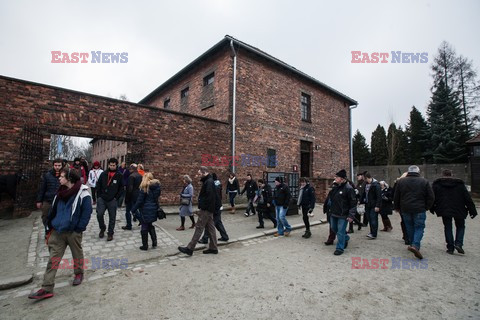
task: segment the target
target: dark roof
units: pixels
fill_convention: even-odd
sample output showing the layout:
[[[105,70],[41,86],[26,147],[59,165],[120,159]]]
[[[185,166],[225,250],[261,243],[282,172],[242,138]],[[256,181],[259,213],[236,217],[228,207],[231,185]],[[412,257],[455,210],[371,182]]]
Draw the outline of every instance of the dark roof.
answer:
[[[237,46],[262,57],[273,63],[290,71],[322,87],[328,91],[347,101],[351,105],[357,105],[358,102],[316,79],[278,59],[268,54],[261,50],[236,39],[228,35],[226,35],[223,39],[216,44],[170,78],[149,94],[138,103],[142,104],[146,104],[162,90],[181,77],[193,68],[199,63],[224,46],[232,43]]]
[[[468,144],[473,144],[480,143],[480,132],[478,135],[471,139],[465,142]]]

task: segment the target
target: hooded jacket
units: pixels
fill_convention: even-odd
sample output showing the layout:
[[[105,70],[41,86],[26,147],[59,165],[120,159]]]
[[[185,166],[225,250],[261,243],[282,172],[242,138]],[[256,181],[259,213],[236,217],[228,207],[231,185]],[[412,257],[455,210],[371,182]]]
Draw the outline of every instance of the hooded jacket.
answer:
[[[366,199],[365,206],[367,208],[381,208],[382,203],[381,188],[381,187],[377,180],[373,179],[372,178],[372,182],[368,185],[370,185],[368,188],[368,193],[367,190],[366,192],[368,183],[365,186],[365,201]]]
[[[139,209],[140,213],[136,216],[139,220],[140,223],[151,223],[157,220],[157,213],[159,205],[158,200],[161,194],[161,189],[160,182],[156,179],[151,180],[147,193],[146,191],[140,189],[136,203],[132,206],[131,212],[135,212]]]
[[[118,199],[123,189],[123,177],[121,173],[117,171],[115,173],[109,184],[108,183],[108,178],[109,170],[104,170],[101,174],[97,182],[96,189],[97,187],[97,196],[108,202],[114,199]]]
[[[464,182],[461,179],[449,177],[443,177],[435,180],[433,183],[433,189],[435,196],[435,201],[430,211],[440,217],[466,218],[469,213],[473,217],[477,216],[477,212],[473,201],[465,186]]]
[[[92,199],[86,185],[81,185],[81,186],[77,194],[66,201],[60,200],[56,195],[53,201],[52,206],[47,218],[46,225],[46,230],[48,231],[54,229],[58,232],[77,232],[79,233],[85,231],[90,219],[93,210],[92,207]],[[67,207],[72,209],[68,212],[60,212],[61,208],[67,208]],[[52,222],[58,215],[62,215],[56,221],[56,226],[52,225]],[[61,201],[62,205],[58,206]]]

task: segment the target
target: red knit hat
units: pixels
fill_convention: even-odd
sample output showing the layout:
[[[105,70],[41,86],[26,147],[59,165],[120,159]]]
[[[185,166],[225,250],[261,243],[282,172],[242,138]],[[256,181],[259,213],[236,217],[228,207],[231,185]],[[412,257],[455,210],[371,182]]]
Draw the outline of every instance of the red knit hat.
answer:
[[[93,164],[94,167],[100,167],[100,162],[99,161],[95,161]]]

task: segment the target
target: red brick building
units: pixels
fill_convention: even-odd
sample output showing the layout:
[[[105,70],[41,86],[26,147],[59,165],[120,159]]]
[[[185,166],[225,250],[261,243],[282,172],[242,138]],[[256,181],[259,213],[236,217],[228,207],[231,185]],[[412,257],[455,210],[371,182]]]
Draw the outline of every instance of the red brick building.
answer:
[[[296,167],[302,176],[317,178],[331,178],[337,170],[344,168],[350,171],[350,107],[357,105],[356,101],[287,64],[254,47],[231,37],[227,36],[164,83],[143,99],[139,103],[230,122],[229,146],[218,145],[216,156],[237,156],[245,154],[259,156],[276,155],[278,164],[274,166],[237,166],[236,171],[241,177],[251,171],[255,177],[260,177],[263,171],[275,171],[290,172]],[[216,143],[217,137],[212,136],[212,143]]]
[[[89,142],[92,146],[92,163],[89,165],[93,165],[93,161],[99,161],[102,169],[106,169],[108,165],[108,160],[111,158],[115,158],[119,160],[119,164],[126,161],[127,153],[127,142],[122,141],[118,141],[95,139],[93,139]]]
[[[0,76],[0,135],[2,139],[0,146],[0,175],[22,172],[15,204],[26,210],[32,207],[41,170],[49,167],[48,158],[51,134],[88,137],[100,140],[123,141],[127,143],[127,162],[141,162],[160,179],[162,186],[162,203],[177,203],[183,174],[194,176],[207,155],[238,157],[235,168],[217,162],[215,169],[222,181],[226,181],[229,170],[234,170],[242,182],[248,171],[258,178],[265,172],[291,172],[297,169],[301,175],[313,178],[321,197],[327,185],[322,179],[331,178],[338,169],[350,169],[350,107],[356,105],[356,101],[260,50],[231,37],[227,36],[167,81],[138,103],[134,103],[7,77]],[[245,155],[256,156],[255,163],[246,161]],[[276,161],[264,163],[266,157],[275,157]],[[2,202],[0,211],[6,206]],[[140,112],[130,112],[135,108]]]

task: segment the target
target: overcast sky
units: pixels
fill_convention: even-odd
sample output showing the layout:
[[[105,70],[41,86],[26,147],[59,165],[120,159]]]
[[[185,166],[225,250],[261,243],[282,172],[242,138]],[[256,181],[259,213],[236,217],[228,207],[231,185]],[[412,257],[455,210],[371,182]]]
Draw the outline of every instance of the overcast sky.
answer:
[[[480,69],[480,42],[477,37],[480,26],[480,1],[336,1],[272,1],[268,0],[122,1],[0,1],[0,75],[18,78],[116,98],[123,94],[136,103],[178,71],[219,41],[227,34],[262,50],[306,73],[358,101],[360,105],[354,111],[353,126],[366,136],[369,144],[371,133],[379,123],[386,127],[392,120],[404,127],[413,104],[424,114],[430,97],[431,80],[429,66],[440,44],[444,39],[452,44],[458,53],[472,59],[476,68]],[[51,64],[51,50],[65,52],[128,52],[128,64]],[[374,52],[386,52],[397,51],[428,54],[428,63],[393,63],[377,64],[353,64],[351,51]]]

